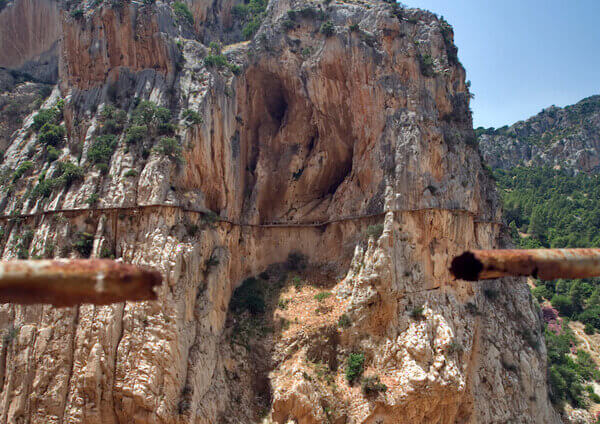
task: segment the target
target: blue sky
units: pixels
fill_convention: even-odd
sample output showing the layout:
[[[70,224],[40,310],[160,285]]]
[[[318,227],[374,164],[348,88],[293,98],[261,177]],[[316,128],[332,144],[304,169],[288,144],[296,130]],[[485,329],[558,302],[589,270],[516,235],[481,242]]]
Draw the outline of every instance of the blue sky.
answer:
[[[478,0],[404,0],[404,5],[427,9],[444,16],[454,28],[456,43],[459,49],[459,58],[467,70],[467,79],[472,81],[471,91],[476,95],[471,104],[474,114],[474,126],[497,127],[530,117],[545,107],[552,105],[563,106],[575,103],[585,97],[600,93],[600,0],[506,0],[500,1]]]

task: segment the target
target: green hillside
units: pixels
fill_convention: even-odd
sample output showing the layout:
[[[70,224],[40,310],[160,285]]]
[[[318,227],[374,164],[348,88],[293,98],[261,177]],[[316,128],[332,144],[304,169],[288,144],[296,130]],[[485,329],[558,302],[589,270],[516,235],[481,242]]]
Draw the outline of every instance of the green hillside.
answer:
[[[550,247],[554,248],[573,247],[600,247],[600,175],[590,175],[582,173],[575,175],[565,171],[548,168],[531,168],[517,167],[510,170],[496,170],[494,175],[503,200],[505,220],[509,225],[515,244],[522,248]],[[594,402],[599,403],[600,399],[588,385],[592,380],[600,381],[600,372],[587,353],[576,349],[575,338],[566,325],[559,325],[545,330],[549,362],[549,376],[552,400],[559,405],[566,401],[577,407],[584,407]],[[600,279],[570,280],[561,279],[554,281],[537,281],[533,294],[541,304],[547,300],[567,320],[578,320],[585,324],[585,333],[593,334],[600,329]]]

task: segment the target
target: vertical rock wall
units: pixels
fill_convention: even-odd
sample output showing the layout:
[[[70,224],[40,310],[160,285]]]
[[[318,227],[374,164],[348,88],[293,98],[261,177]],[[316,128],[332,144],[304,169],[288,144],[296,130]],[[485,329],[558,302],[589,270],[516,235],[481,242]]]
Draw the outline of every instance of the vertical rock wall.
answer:
[[[43,107],[64,103],[61,121],[67,133],[57,161],[50,161],[29,116],[13,135],[2,165],[3,187],[0,204],[4,213],[26,214],[46,210],[168,204],[198,211],[161,207],[125,213],[118,211],[77,212],[3,221],[2,255],[79,256],[73,244],[83,232],[93,235],[93,255],[115,254],[125,261],[155,266],[166,276],[157,302],[63,309],[2,305],[0,321],[7,329],[0,356],[2,422],[107,423],[173,423],[258,422],[263,415],[276,422],[402,422],[451,423],[557,422],[545,389],[545,355],[538,316],[526,286],[521,280],[486,283],[485,288],[452,280],[447,271],[448,258],[466,248],[501,246],[498,198],[475,150],[464,71],[455,56],[451,28],[432,14],[376,2],[322,4],[276,0],[269,4],[262,26],[252,40],[223,48],[228,66],[206,66],[208,49],[174,17],[167,4],[88,8],[81,19],[63,14],[60,83]],[[160,153],[160,136],[131,145],[121,133],[105,172],[95,166],[89,154],[106,124],[102,114],[110,104],[131,114],[143,99],[172,110],[181,159]],[[231,295],[244,279],[258,274],[268,293],[264,317],[271,330],[256,334],[245,348],[236,343],[235,328],[260,321],[229,309]],[[364,354],[366,374],[378,376],[388,390],[373,397],[344,380],[345,360],[352,351]],[[39,182],[60,172],[62,161],[83,167],[83,178],[51,189],[47,197],[30,195]],[[215,10],[193,3],[196,30],[217,25],[228,5],[214,4]],[[306,268],[290,267],[289,255],[298,252],[306,257]],[[289,289],[289,309],[283,309],[273,291]],[[316,299],[317,281],[333,293],[324,303]],[[290,285],[295,272],[307,283],[293,291]],[[532,346],[522,336],[527,329],[541,344]],[[201,119],[189,123],[186,110],[196,111]],[[17,179],[14,174],[26,160],[32,163]],[[344,313],[350,319],[347,326],[336,325]],[[333,34],[320,28],[330,21]],[[381,236],[370,229],[382,223]]]

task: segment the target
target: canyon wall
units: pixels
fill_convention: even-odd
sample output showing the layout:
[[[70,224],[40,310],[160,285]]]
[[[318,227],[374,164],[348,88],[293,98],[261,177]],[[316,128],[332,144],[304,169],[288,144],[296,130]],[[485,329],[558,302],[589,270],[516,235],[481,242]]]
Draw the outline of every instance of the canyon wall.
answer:
[[[542,166],[559,167],[572,171],[597,172],[600,168],[600,158],[598,154],[600,147],[600,96],[596,95],[584,99],[575,104],[561,108],[554,106],[549,107],[529,119],[497,129],[478,129],[480,147],[485,161],[493,168],[509,169],[518,166]]]
[[[263,23],[249,41],[240,42],[230,4],[189,3],[195,22],[184,22],[166,3],[85,5],[81,13],[61,12],[59,82],[43,104],[66,135],[51,138],[33,111],[9,138],[2,165],[0,207],[5,217],[2,226],[3,258],[103,256],[156,267],[166,277],[156,302],[65,308],[1,305],[0,320],[5,330],[0,357],[0,421],[11,423],[214,423],[218,422],[377,423],[546,423],[559,422],[547,398],[546,357],[539,313],[523,280],[511,279],[474,284],[453,280],[447,271],[449,258],[467,248],[505,246],[498,199],[491,180],[481,164],[472,127],[465,73],[457,58],[451,26],[431,13],[382,2],[315,2],[272,0],[261,17]],[[361,358],[366,380],[353,382],[347,373],[349,357]],[[18,0],[0,14],[2,20],[23,5]],[[163,108],[142,116],[147,100]],[[233,43],[222,48],[203,44],[217,39]],[[163,205],[136,210],[117,209],[138,205]],[[86,209],[52,214],[37,213],[60,209]],[[385,385],[369,390],[368,381]],[[145,136],[133,139],[133,127]]]

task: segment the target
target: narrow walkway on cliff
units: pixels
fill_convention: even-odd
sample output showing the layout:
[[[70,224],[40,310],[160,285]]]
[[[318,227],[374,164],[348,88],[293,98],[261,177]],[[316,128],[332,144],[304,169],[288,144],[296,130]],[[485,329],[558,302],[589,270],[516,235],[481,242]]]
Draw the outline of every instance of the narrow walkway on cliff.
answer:
[[[214,212],[207,210],[199,210],[187,208],[179,205],[163,204],[152,204],[148,205],[122,206],[114,207],[92,208],[72,208],[48,210],[25,214],[20,214],[0,215],[0,222],[4,221],[21,220],[31,218],[49,216],[60,214],[69,215],[73,217],[82,215],[87,213],[98,214],[115,214],[119,213],[130,214],[143,210],[162,209],[177,209],[187,213],[193,213],[202,215],[206,221],[213,223],[224,223],[235,226],[246,227],[268,228],[281,227],[285,228],[294,227],[319,227],[334,223],[372,218],[384,216],[389,212],[398,213],[404,213],[434,211],[441,211],[468,215],[474,218],[474,223],[484,223],[505,226],[504,222],[479,219],[475,213],[467,209],[433,208],[395,209],[373,214],[353,215],[330,219],[324,221],[302,222],[294,222],[286,221],[258,224],[239,222],[217,216]]]

